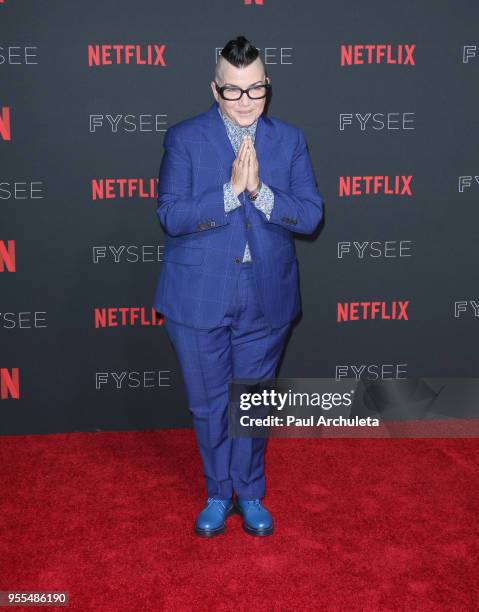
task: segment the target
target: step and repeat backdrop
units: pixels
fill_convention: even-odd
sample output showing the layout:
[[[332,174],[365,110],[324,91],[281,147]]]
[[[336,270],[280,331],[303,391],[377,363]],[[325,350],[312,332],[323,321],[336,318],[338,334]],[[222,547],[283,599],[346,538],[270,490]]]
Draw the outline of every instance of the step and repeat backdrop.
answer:
[[[152,306],[164,248],[164,235],[156,213],[156,194],[165,130],[177,122],[207,110],[213,100],[210,84],[218,54],[228,40],[242,34],[258,47],[274,88],[268,114],[300,127],[305,134],[325,208],[324,224],[315,236],[296,235],[303,313],[295,324],[278,376],[380,379],[430,376],[474,377],[479,375],[478,203],[479,199],[478,110],[479,90],[479,3],[465,0],[425,2],[384,0],[324,2],[277,0],[139,1],[113,0],[0,0],[0,434],[13,434],[188,427],[191,423],[178,362],[161,321]]]

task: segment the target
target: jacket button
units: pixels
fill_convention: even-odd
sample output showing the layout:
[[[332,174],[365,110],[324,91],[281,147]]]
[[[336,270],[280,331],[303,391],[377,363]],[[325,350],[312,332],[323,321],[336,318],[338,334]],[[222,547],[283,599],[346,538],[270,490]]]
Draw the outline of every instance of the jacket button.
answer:
[[[238,264],[242,262],[241,261],[239,257],[236,257],[234,260],[234,262]]]
[[[251,228],[251,224],[248,220],[246,223],[246,227],[247,229]]]

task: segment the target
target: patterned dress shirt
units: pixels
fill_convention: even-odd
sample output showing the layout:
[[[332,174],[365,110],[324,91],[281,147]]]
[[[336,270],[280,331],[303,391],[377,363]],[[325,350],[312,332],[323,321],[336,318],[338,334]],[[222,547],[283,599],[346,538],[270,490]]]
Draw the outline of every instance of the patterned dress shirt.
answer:
[[[255,142],[255,137],[258,118],[252,125],[245,127],[239,126],[233,122],[221,112],[219,105],[218,111],[224,123],[228,136],[236,155],[237,155],[241,142],[245,136],[250,135],[253,143]],[[255,207],[263,212],[269,221],[271,211],[274,205],[274,193],[266,184],[262,183],[258,196],[254,202]],[[236,195],[232,187],[231,180],[223,185],[224,197],[224,207],[226,214],[243,204]],[[251,255],[247,241],[246,243],[243,258],[243,262],[251,261]]]

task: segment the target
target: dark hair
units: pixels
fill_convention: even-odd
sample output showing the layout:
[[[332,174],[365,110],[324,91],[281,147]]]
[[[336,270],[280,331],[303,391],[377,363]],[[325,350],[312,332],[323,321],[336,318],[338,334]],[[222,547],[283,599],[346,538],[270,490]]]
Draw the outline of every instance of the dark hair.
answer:
[[[237,38],[231,40],[225,45],[220,54],[225,59],[231,64],[236,67],[245,67],[251,64],[258,57],[259,53],[258,49],[243,36],[238,36]]]
[[[237,38],[229,41],[222,50],[215,67],[215,74],[214,79],[216,80],[221,78],[222,69],[221,66],[224,62],[221,58],[235,67],[246,67],[255,61],[259,56],[259,50],[243,36],[238,36]],[[260,59],[266,77],[267,75],[266,70],[263,63]]]

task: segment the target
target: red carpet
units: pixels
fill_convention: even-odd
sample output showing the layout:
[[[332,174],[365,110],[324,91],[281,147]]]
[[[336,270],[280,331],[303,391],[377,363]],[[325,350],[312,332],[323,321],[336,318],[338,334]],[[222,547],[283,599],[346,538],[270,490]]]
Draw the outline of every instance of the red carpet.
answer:
[[[0,437],[1,484],[0,590],[69,591],[71,609],[86,611],[288,610],[479,610],[478,566],[479,558],[479,443],[477,439],[420,440],[270,439],[266,455],[268,487],[264,502],[273,514],[277,532],[268,538],[253,538],[242,531],[240,516],[230,517],[225,535],[203,540],[193,534],[192,525],[206,498],[193,430],[155,431]]]

